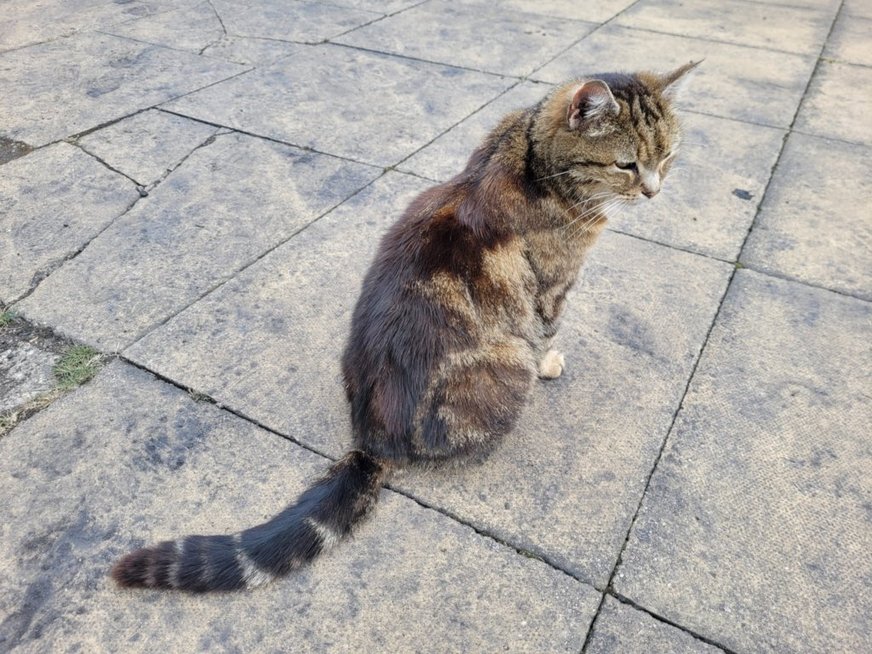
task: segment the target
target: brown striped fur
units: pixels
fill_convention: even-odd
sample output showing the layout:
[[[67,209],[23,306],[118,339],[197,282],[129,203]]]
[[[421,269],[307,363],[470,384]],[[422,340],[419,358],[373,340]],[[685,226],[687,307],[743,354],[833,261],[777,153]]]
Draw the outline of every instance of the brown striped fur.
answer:
[[[366,278],[352,320],[351,335],[343,357],[343,374],[352,416],[354,450],[333,466],[328,474],[271,521],[231,536],[192,536],[136,551],[123,558],[112,571],[120,585],[203,591],[249,588],[290,572],[347,536],[370,510],[391,467],[457,461],[485,455],[514,427],[535,379],[559,377],[565,365],[563,355],[551,348],[567,293],[575,281],[585,254],[603,229],[611,206],[657,194],[678,149],[679,127],[670,103],[673,83],[695,65],[691,63],[665,76],[651,73],[599,75],[561,85],[534,107],[508,114],[473,153],[464,171],[449,181],[421,193],[386,234]]]

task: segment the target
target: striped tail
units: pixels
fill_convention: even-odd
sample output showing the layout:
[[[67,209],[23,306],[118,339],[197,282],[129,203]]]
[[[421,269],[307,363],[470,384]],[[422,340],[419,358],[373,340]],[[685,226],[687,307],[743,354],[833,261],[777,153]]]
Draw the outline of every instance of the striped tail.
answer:
[[[177,589],[193,592],[222,591],[256,587],[283,576],[309,562],[347,536],[376,503],[387,469],[381,462],[360,451],[352,451],[332,466],[327,475],[304,492],[295,503],[267,522],[234,535],[218,536],[190,536],[132,552],[118,561],[110,574],[120,586]]]

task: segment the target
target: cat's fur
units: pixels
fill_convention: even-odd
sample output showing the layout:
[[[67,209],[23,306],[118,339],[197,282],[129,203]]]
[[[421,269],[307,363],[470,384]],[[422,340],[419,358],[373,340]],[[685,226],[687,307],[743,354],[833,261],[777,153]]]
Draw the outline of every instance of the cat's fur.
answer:
[[[116,564],[112,574],[120,585],[204,591],[254,587],[303,565],[349,534],[375,503],[387,474],[394,466],[455,460],[487,454],[514,426],[536,377],[554,378],[563,371],[563,356],[550,348],[567,293],[575,281],[584,256],[605,225],[607,204],[656,194],[673,159],[679,138],[678,124],[670,104],[671,84],[694,66],[690,64],[669,74],[603,75],[562,85],[533,107],[507,115],[474,152],[462,174],[421,194],[387,233],[367,275],[353,316],[351,334],[343,359],[343,374],[352,417],[354,448],[288,508],[267,523],[230,536],[192,536],[130,553]]]

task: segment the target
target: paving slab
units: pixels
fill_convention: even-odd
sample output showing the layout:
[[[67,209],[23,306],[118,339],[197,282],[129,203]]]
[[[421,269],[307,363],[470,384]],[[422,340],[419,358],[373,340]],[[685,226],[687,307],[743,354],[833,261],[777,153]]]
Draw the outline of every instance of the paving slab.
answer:
[[[237,37],[226,36],[203,49],[203,55],[218,58],[246,65],[266,66],[291,55],[298,50],[296,44],[265,39]]]
[[[610,24],[591,34],[533,75],[535,79],[556,83],[575,77],[608,71],[670,70],[691,60],[705,59],[701,66],[695,70],[680,98],[679,106],[690,110],[774,126],[790,126],[817,59],[813,56],[791,54],[632,29]]]
[[[726,264],[615,234],[606,234],[597,248],[574,297],[558,346],[566,351],[569,369],[557,382],[540,385],[516,432],[486,464],[458,471],[401,475],[394,482],[429,505],[437,505],[487,531],[549,559],[582,578],[603,586],[615,561],[650,468],[673,415],[732,268]],[[125,351],[127,357],[319,450],[336,456],[346,449],[351,433],[338,364],[362,276],[382,231],[413,194],[427,185],[421,180],[393,173],[371,186],[227,284]]]
[[[59,357],[56,353],[45,351],[29,343],[10,343],[7,348],[0,337],[0,412],[8,411],[24,404],[53,388],[56,384],[53,369]]]
[[[720,654],[723,650],[702,641],[690,634],[659,620],[644,612],[622,603],[607,595],[594,625],[592,634],[586,652],[590,654]]]
[[[872,204],[872,182],[868,173],[872,168],[872,151],[867,147],[793,133],[788,139],[785,149],[767,192],[767,197],[743,251],[742,261],[755,269],[793,278],[872,300],[872,223],[868,209]]]
[[[843,11],[836,22],[823,54],[824,57],[835,59],[844,62],[872,66],[872,45],[869,37],[872,32],[872,17],[866,18],[852,15],[847,11]]]
[[[112,562],[129,547],[189,533],[229,533],[274,514],[326,468],[329,461],[231,415],[124,363],[114,362],[93,381],[22,424],[0,441],[0,536],[0,649],[28,652],[67,651],[183,652],[198,651],[292,651],[297,652],[412,651],[478,651],[578,652],[600,597],[594,589],[392,492],[384,491],[374,516],[351,541],[288,578],[255,591],[204,596],[116,589],[106,575]]]
[[[106,0],[40,0],[36,2],[24,2],[4,3],[3,13],[0,17],[0,51],[17,48],[66,36],[85,30],[91,30],[168,10],[165,2],[130,0],[123,2],[113,2]],[[192,0],[183,0],[182,5]]]
[[[7,137],[36,147],[75,134],[203,87],[247,70],[244,66],[146,44],[105,34],[89,33],[0,54],[0,85],[5,91],[0,97],[0,132]]]
[[[514,87],[437,138],[431,143],[398,166],[400,170],[411,172],[438,181],[445,181],[463,170],[474,149],[483,142],[484,138],[499,122],[501,118],[512,111],[532,106],[552,90],[552,85],[525,81]]]
[[[534,3],[527,0],[507,0],[499,3],[498,7],[514,10],[573,20],[577,20],[601,23],[607,21],[632,4],[636,0],[592,0],[584,2],[578,2],[574,0],[538,0]],[[497,6],[488,0],[467,0],[467,4],[474,4],[492,6]]]
[[[171,11],[167,11],[151,16],[129,21],[104,29],[106,33],[177,49],[190,51],[198,54],[208,45],[224,37],[224,29],[210,1],[204,1]]]
[[[387,15],[399,12],[428,0],[339,0],[330,3],[335,4]]]
[[[91,240],[127,209],[139,196],[134,184],[123,176],[111,171],[80,149],[66,143],[59,143],[30,153],[0,167],[0,266],[0,301],[9,304],[30,290],[31,286]]]
[[[157,110],[147,110],[89,134],[78,141],[80,146],[117,170],[132,178],[141,186],[148,186],[161,179],[194,150],[217,132],[216,127]]]
[[[486,103],[513,84],[511,80],[481,73],[372,53],[326,43],[319,46],[302,46],[290,57],[269,66],[163,105],[172,111],[210,122],[329,153],[383,166],[395,164]]]
[[[530,73],[596,27],[596,24],[518,11],[502,6],[452,3],[444,0],[435,0],[354,31],[340,38],[337,42],[390,53],[496,73],[520,76]]]
[[[843,12],[849,15],[859,17],[872,19],[872,5],[866,0],[844,0]]]
[[[736,652],[859,652],[867,649],[872,611],[870,545],[872,541],[872,455],[868,436],[872,410],[869,399],[872,352],[869,346],[872,304],[746,270],[738,270],[635,523],[614,584],[619,594]]]
[[[719,0],[641,0],[615,19],[616,24],[662,32],[706,39],[718,40],[745,45],[817,56],[827,36],[836,7],[817,9],[765,4],[741,0],[725,3]]]
[[[123,348],[233,274],[374,179],[380,170],[237,134],[218,135],[212,144],[197,150],[149,195],[87,246],[82,253],[48,278],[18,307],[28,318],[53,327],[61,333],[104,350],[113,351]]]
[[[431,183],[408,175],[390,172],[225,284],[124,351],[125,357],[214,398],[219,402],[334,457],[342,455],[351,439],[347,405],[342,389],[340,361],[362,279],[384,231],[397,218],[408,203]],[[206,347],[212,354],[203,356]]]
[[[822,60],[813,78],[796,119],[795,128],[798,131],[854,142],[872,145],[872,123],[869,119],[866,108],[872,100],[872,68]]]
[[[736,260],[755,215],[783,142],[784,130],[692,113],[683,113],[680,117],[685,131],[680,153],[658,196],[650,201],[643,201],[619,211],[609,223],[609,228],[726,260]]]
[[[382,17],[382,14],[333,4],[309,1],[279,2],[275,0],[211,0],[229,35],[267,38],[308,43],[317,43],[336,36]]]

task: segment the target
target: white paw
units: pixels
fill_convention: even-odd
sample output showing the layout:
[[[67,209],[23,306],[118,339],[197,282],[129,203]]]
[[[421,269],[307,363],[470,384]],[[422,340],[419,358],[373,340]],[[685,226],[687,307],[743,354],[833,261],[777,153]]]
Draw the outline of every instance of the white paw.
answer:
[[[563,372],[565,365],[565,360],[564,356],[561,352],[552,349],[546,353],[540,362],[539,367],[539,377],[545,379],[551,379],[558,378]]]

